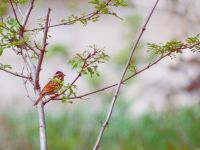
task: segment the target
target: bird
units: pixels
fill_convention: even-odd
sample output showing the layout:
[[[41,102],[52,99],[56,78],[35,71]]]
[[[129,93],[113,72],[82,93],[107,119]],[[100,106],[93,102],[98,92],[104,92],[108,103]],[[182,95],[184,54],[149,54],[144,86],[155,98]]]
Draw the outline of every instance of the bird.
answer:
[[[60,88],[61,90],[62,84],[62,83],[64,80],[64,78],[65,74],[63,72],[59,71],[57,71],[54,75],[52,79],[45,85],[40,94],[39,98],[35,101],[34,106],[35,106],[42,100],[44,96],[53,94],[57,93]]]

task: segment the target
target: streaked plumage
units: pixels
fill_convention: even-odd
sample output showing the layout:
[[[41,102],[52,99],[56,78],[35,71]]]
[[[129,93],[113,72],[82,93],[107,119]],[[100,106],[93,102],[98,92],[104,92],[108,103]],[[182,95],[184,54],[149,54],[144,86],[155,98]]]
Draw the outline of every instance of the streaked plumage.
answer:
[[[42,90],[42,91],[39,97],[34,104],[35,107],[40,101],[41,101],[44,96],[54,94],[62,87],[62,83],[60,82],[64,81],[64,75],[65,77],[64,73],[60,72],[62,71],[57,71],[54,76],[53,79],[52,79],[46,84]]]

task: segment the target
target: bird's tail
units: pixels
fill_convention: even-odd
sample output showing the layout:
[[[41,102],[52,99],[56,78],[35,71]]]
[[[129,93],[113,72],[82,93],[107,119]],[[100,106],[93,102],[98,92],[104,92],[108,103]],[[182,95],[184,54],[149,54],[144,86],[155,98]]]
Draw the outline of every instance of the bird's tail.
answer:
[[[35,107],[40,101],[41,101],[44,96],[44,95],[41,94],[34,104]]]

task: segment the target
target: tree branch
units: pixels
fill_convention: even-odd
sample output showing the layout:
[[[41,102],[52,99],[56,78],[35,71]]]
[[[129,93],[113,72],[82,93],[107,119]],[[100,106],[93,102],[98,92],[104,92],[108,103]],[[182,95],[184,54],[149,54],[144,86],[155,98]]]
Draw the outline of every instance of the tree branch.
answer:
[[[47,142],[46,129],[45,116],[44,107],[42,103],[39,103],[37,106],[39,122],[40,136],[40,149],[43,150],[47,150],[48,148]],[[35,81],[31,84],[33,84],[35,92],[35,96],[38,97],[39,97],[40,93],[39,80],[39,73],[40,69],[39,70],[39,71],[36,70],[36,66],[35,65],[32,61],[30,57],[29,58],[28,50],[24,51],[22,51],[22,56],[24,60],[25,64],[27,64],[29,69],[31,72],[32,79]],[[23,38],[24,29],[28,21],[28,19],[33,8],[34,2],[34,0],[31,0],[31,3],[26,15],[22,24],[23,24],[19,33],[20,38]],[[50,9],[48,9],[47,17],[45,27],[47,28],[44,32],[44,34],[47,34],[48,30],[48,26],[49,18]],[[40,54],[40,65],[38,65],[39,67],[40,68],[42,63],[43,57],[42,55],[42,59]],[[44,42],[45,47],[44,45],[43,47],[45,52],[46,42]],[[48,36],[44,35],[44,40],[42,41],[46,41],[45,37],[46,38]],[[44,55],[44,53],[41,52],[41,54]],[[26,47],[25,47],[23,48],[28,48]],[[36,80],[37,78],[37,82]],[[37,87],[36,85],[37,83]]]
[[[101,12],[100,14],[101,10],[108,6],[110,4],[111,0],[108,0],[104,7],[102,7],[102,8],[90,13],[85,15],[73,20],[67,22],[55,24],[54,25],[50,25],[49,28],[58,27],[59,26],[70,25],[74,23],[75,22],[79,21],[83,19],[86,20],[90,19],[95,16],[101,14]],[[44,28],[43,26],[42,28],[38,28],[27,30],[25,31],[30,31],[43,30]]]
[[[16,13],[16,11],[13,4],[12,0],[9,0],[10,3],[14,14],[16,20],[19,25],[20,27],[21,25],[21,24]]]
[[[123,84],[130,79],[139,74],[155,65],[163,59],[167,57],[168,56],[169,56],[173,53],[177,52],[177,53],[184,49],[191,49],[195,47],[196,46],[200,45],[200,42],[197,43],[193,45],[188,46],[184,46],[180,48],[176,49],[173,49],[172,51],[165,54],[161,55],[158,59],[146,66],[142,69],[138,71],[136,71],[131,75],[122,81],[122,85]],[[103,91],[111,88],[117,86],[117,83],[110,85],[94,91],[84,94],[77,96],[67,98],[70,99],[82,99],[87,96],[100,92],[102,92]],[[59,94],[57,95],[54,97],[53,96],[54,100],[61,100],[63,99],[57,98],[56,97],[60,96]],[[48,99],[45,103],[50,100]],[[50,99],[51,101],[51,98]]]
[[[16,72],[13,72],[11,71],[0,67],[0,71],[1,70],[8,73],[18,77],[30,80],[31,80],[33,79],[29,76],[25,76]]]
[[[116,89],[112,100],[108,111],[107,116],[100,130],[95,144],[93,148],[93,150],[98,150],[98,149],[100,145],[101,140],[104,132],[109,123],[110,119],[111,118],[114,107],[119,93],[121,85],[123,81],[123,79],[127,71],[130,64],[131,60],[136,48],[137,47],[140,40],[143,34],[150,19],[154,11],[156,6],[159,1],[160,0],[156,0],[156,1],[148,17],[147,18],[143,27],[136,42],[129,55],[129,57],[126,64],[121,76],[121,77],[117,85],[117,88]]]
[[[47,13],[45,25],[44,30],[43,42],[43,46],[41,50],[38,62],[36,69],[35,83],[34,86],[35,84],[35,89],[39,89],[40,88],[39,81],[39,76],[41,68],[42,62],[43,62],[44,54],[46,50],[47,42],[47,37],[49,26],[49,21],[50,13],[51,9],[49,8]]]
[[[36,97],[39,97],[40,95],[39,77],[39,76],[43,59],[47,43],[47,36],[49,24],[49,18],[51,9],[49,8],[47,12],[46,20],[45,24],[43,40],[43,49],[41,51],[38,62],[37,67],[33,72],[35,73],[35,77],[34,86],[36,94]],[[40,134],[40,146],[41,150],[47,150],[48,148],[47,141],[46,128],[45,115],[43,102],[41,102],[37,105],[38,113],[39,122]]]
[[[30,6],[29,9],[28,9],[23,22],[22,25],[24,29],[28,21],[30,15],[33,8],[34,2],[36,0],[31,0]]]

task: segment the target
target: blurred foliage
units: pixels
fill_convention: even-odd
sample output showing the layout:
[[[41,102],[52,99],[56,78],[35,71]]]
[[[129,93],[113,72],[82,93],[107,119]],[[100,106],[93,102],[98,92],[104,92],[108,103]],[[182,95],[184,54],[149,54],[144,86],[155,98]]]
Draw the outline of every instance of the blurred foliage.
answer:
[[[126,45],[119,53],[118,52],[114,58],[114,65],[115,63],[117,67],[121,67],[120,66],[125,64],[127,60],[128,55],[130,50],[130,48],[133,44],[132,42],[133,40],[136,36],[140,26],[141,26],[142,17],[139,15],[130,15],[126,17],[125,18],[125,22],[123,24],[123,31],[122,35],[123,39],[122,42],[125,42],[125,46]],[[136,64],[136,59],[139,57],[137,52],[137,55],[133,58],[132,59],[132,63]],[[138,45],[140,46],[136,49],[141,49],[142,47],[142,45]],[[129,44],[132,43],[131,45]]]
[[[47,50],[48,53],[46,54],[50,57],[52,57],[58,55],[64,57],[65,59],[69,57],[69,48],[65,45],[57,43],[56,44],[52,44],[48,45]]]
[[[98,87],[102,84],[100,83],[103,83],[103,79],[102,74],[104,74],[102,72],[98,73],[102,75],[101,76],[94,76],[92,79],[90,75],[87,75],[86,78],[87,83],[91,89],[93,89]]]
[[[184,108],[177,110],[170,110],[160,113],[160,114],[153,112],[137,118],[127,116],[128,111],[127,109],[128,105],[121,101],[117,106],[106,132],[101,145],[100,150],[109,150],[107,149],[116,150],[192,150],[200,148],[199,140],[200,140],[199,128],[200,124],[200,107],[196,106],[189,108]],[[47,127],[49,150],[62,150],[66,149],[73,150],[86,150],[91,149],[96,139],[97,133],[100,127],[100,122],[97,121],[100,118],[104,119],[106,110],[96,114],[91,111],[87,111],[82,109],[82,111],[76,111],[57,113],[47,112]],[[0,122],[1,126],[0,131],[0,149],[5,150],[20,150],[24,149],[35,150],[39,150],[38,123],[36,113],[23,113],[19,114],[11,111],[0,115]]]
[[[0,0],[0,17],[4,16],[8,11],[8,5],[9,7],[8,0]],[[13,1],[17,4],[25,4],[29,1],[27,0],[15,0]]]
[[[6,0],[0,0],[0,17],[1,17],[7,13],[8,9],[8,2],[7,4]]]

